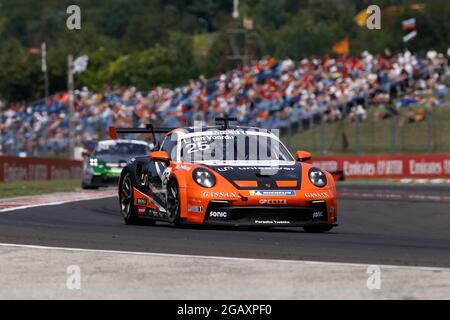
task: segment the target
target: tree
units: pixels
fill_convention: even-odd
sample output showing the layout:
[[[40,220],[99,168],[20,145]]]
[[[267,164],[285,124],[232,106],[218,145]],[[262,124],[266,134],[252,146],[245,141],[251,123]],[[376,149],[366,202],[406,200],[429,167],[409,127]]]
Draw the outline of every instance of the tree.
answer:
[[[174,76],[173,85],[182,85],[186,80],[195,76],[197,70],[194,59],[193,54],[193,39],[190,35],[174,32],[169,35],[169,49],[171,57],[176,63],[173,67],[175,69],[173,70]]]
[[[312,15],[307,10],[302,10],[294,17],[273,36],[274,49],[272,49],[274,54],[281,57],[288,56],[292,58],[298,59],[311,54],[315,54],[322,55],[328,52],[334,41],[339,39],[339,35],[336,35],[331,27],[324,22],[316,21]]]
[[[173,78],[175,75],[173,65],[177,64],[173,58],[174,56],[170,54],[169,50],[158,45],[154,47],[143,51],[120,57],[115,61],[109,65],[107,77],[110,83],[114,85],[131,85],[135,86],[140,90],[147,90],[153,86],[170,86],[173,82]]]
[[[0,99],[4,99],[7,101],[20,101],[32,99],[36,99],[40,96],[42,96],[42,77],[39,73],[38,64],[39,59],[28,54],[20,42],[14,39],[10,39],[0,43],[0,47],[2,48],[2,53],[0,56]]]
[[[111,63],[119,58],[120,54],[116,51],[106,50],[103,48],[93,52],[88,52],[87,55],[89,58],[89,64],[87,70],[76,77],[76,83],[77,87],[84,86],[88,87],[91,91],[101,91],[104,84],[108,83],[108,68]]]

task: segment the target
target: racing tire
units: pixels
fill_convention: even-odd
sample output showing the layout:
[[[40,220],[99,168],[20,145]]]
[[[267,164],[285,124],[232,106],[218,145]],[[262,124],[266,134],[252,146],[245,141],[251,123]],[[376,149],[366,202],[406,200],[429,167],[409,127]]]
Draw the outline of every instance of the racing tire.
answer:
[[[121,213],[123,217],[126,224],[131,225],[137,224],[138,220],[136,213],[136,210],[134,205],[133,192],[132,184],[130,175],[131,174],[127,173],[122,181],[120,188],[120,199]]]
[[[179,188],[177,182],[174,180],[172,180],[168,183],[167,188],[167,215],[169,223],[173,226],[180,226],[181,222],[180,211],[180,197]]]
[[[303,227],[304,231],[307,233],[322,233],[330,231],[333,227],[334,226],[311,226],[307,227]]]

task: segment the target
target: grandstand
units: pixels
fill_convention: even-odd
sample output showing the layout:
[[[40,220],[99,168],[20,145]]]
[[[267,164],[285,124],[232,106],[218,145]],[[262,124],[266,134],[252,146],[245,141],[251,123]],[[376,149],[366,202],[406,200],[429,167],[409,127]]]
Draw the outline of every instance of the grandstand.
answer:
[[[425,58],[407,51],[394,56],[374,55],[364,51],[359,57],[333,58],[326,56],[321,58],[311,57],[296,61],[289,59],[279,60],[269,57],[254,61],[247,66],[221,74],[215,80],[208,80],[203,77],[190,81],[186,86],[173,89],[158,87],[152,88],[146,92],[141,92],[133,87],[117,88],[104,87],[103,92],[90,92],[87,87],[75,92],[75,111],[73,120],[75,124],[77,145],[107,137],[108,126],[143,126],[148,123],[170,127],[189,125],[196,121],[211,123],[215,117],[227,115],[238,118],[241,124],[260,127],[281,129],[290,146],[310,148],[322,152],[357,152],[354,147],[349,150],[334,148],[334,141],[344,120],[360,123],[368,119],[368,108],[373,105],[384,106],[387,111],[379,112],[391,114],[402,112],[409,106],[424,103],[433,108],[448,105],[448,87],[445,81],[447,74],[447,57],[430,50]],[[48,99],[28,104],[12,104],[0,112],[0,155],[41,156],[50,154],[67,156],[69,144],[68,93],[62,92]],[[322,137],[322,142],[311,144],[317,135],[317,126],[321,128],[328,124],[332,125]],[[373,148],[373,152],[406,151],[421,151],[417,150],[385,149]],[[290,138],[294,132],[305,132],[303,135]],[[369,113],[371,118],[377,115],[372,109]],[[347,139],[352,140],[353,134],[348,134]]]

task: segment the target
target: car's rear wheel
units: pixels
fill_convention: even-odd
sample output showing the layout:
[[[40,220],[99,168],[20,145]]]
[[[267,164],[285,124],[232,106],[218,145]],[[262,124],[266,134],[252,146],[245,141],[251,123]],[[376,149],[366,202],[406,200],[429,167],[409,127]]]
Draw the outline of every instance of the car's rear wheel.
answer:
[[[180,211],[180,197],[178,185],[176,181],[175,180],[171,180],[168,184],[167,189],[167,211],[168,219],[171,225],[175,226],[179,226],[181,222]]]
[[[133,191],[131,179],[129,173],[127,173],[122,182],[120,189],[121,194],[120,198],[121,212],[126,224],[129,225],[136,224],[137,220],[136,212],[134,204],[133,195]]]
[[[334,226],[311,226],[307,227],[303,227],[304,231],[307,233],[321,233],[330,231],[333,227]]]

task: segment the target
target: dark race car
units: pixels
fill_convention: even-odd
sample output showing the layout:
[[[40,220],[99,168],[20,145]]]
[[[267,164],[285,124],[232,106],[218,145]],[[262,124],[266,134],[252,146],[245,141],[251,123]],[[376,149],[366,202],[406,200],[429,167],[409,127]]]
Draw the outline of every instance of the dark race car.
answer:
[[[123,168],[126,166],[127,162],[130,158],[146,155],[148,155],[151,151],[149,144],[143,141],[131,140],[105,140],[98,143],[92,152],[85,151],[84,154],[82,181],[82,189],[94,189],[100,187],[104,187],[117,184],[120,175]]]

